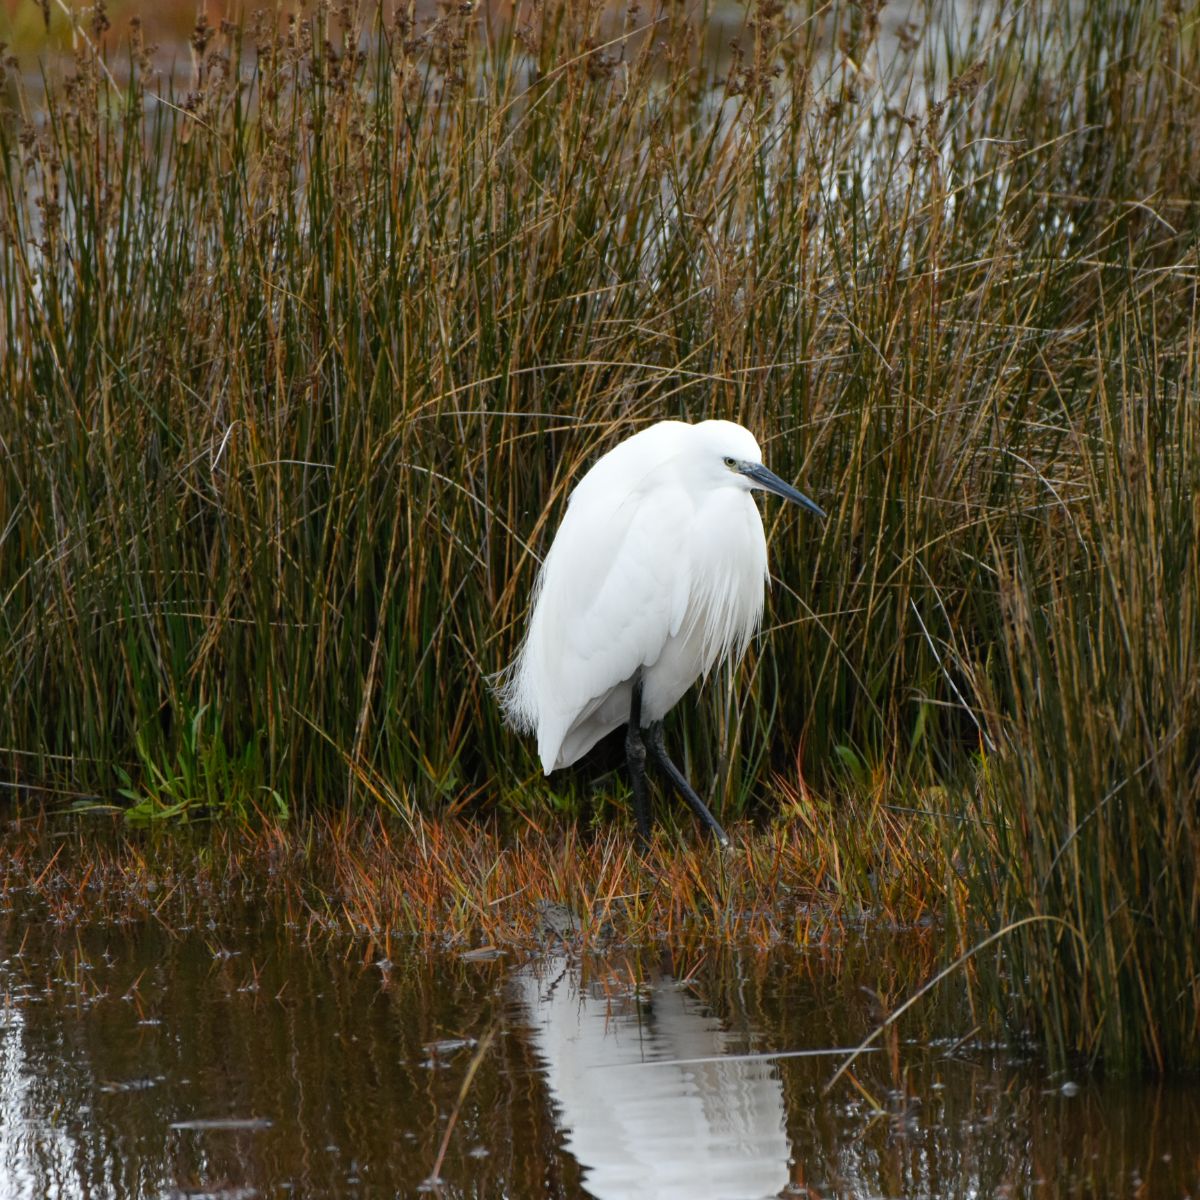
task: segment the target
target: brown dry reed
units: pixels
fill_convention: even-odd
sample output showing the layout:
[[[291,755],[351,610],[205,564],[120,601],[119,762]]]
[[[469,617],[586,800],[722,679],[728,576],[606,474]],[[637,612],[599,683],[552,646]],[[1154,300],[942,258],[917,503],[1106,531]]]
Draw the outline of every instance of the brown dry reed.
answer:
[[[0,901],[15,895],[41,903],[48,920],[61,927],[157,920],[170,930],[203,922],[225,927],[232,913],[264,902],[274,917],[312,941],[349,933],[390,959],[409,941],[481,955],[544,947],[569,953],[665,944],[700,954],[717,943],[767,950],[775,946],[836,947],[882,912],[910,929],[932,929],[935,893],[901,892],[913,871],[894,871],[874,913],[846,903],[837,878],[813,867],[812,844],[796,825],[765,832],[739,827],[738,849],[722,855],[703,842],[659,842],[643,853],[630,834],[612,827],[591,838],[574,826],[530,827],[518,838],[488,822],[441,821],[415,814],[411,825],[398,825],[381,812],[313,817],[302,822],[218,823],[186,829],[134,828],[110,815],[92,815],[67,827],[42,811],[6,823],[0,850]]]
[[[893,852],[939,882],[956,955],[1013,926],[971,959],[980,1009],[1040,1035],[1060,1060],[1078,1054],[1120,1068],[1200,1067],[1200,613],[1200,358],[1197,233],[1200,223],[1200,36],[1194,12],[1178,3],[935,5],[896,31],[878,4],[751,4],[737,33],[684,3],[621,9],[548,0],[505,10],[449,5],[421,23],[369,7],[286,9],[194,31],[185,80],[157,74],[140,29],[118,50],[116,31],[78,30],[78,55],[30,88],[8,66],[0,145],[0,759],[9,782],[128,798],[135,815],[356,810],[380,801],[416,822],[473,808],[541,821],[548,809],[613,816],[622,789],[595,765],[544,784],[530,749],[502,728],[485,679],[511,655],[532,580],[572,480],[613,442],[662,417],[731,417],[757,430],[774,470],[803,484],[831,514],[820,528],[773,507],[770,627],[733,687],[716,679],[673,719],[689,772],[727,818],[765,809],[814,837],[812,877],[845,860],[865,894]],[[859,836],[858,818],[896,822],[889,837]],[[489,903],[472,874],[462,905]]]

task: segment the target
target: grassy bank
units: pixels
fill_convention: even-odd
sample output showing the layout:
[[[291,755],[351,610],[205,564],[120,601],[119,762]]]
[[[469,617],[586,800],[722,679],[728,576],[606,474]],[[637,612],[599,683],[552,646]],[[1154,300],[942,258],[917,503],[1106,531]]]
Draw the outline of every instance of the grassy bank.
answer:
[[[63,928],[157,920],[170,928],[226,919],[224,909],[264,903],[275,917],[304,938],[355,935],[390,957],[392,939],[460,950],[525,950],[543,945],[589,951],[632,946],[665,945],[696,950],[731,944],[756,948],[837,946],[872,923],[916,933],[935,925],[936,886],[912,887],[919,873],[899,857],[861,892],[857,864],[814,860],[811,840],[796,826],[763,831],[739,825],[737,852],[723,855],[710,846],[663,837],[642,854],[629,833],[611,828],[589,837],[573,827],[527,825],[518,838],[491,822],[438,821],[417,815],[409,825],[378,813],[318,817],[286,825],[222,823],[207,827],[134,829],[108,814],[69,823],[33,810],[22,819],[5,814],[0,852],[0,896],[33,897],[45,906],[46,918]]]
[[[0,135],[0,757],[7,780],[136,803],[141,814],[318,810],[356,803],[440,816],[472,809],[614,815],[623,789],[596,764],[546,786],[530,748],[503,730],[484,679],[513,652],[527,594],[571,481],[603,448],[657,418],[731,416],[757,430],[773,470],[802,484],[831,515],[821,528],[769,510],[774,586],[765,637],[732,690],[717,680],[672,719],[693,776],[724,817],[784,811],[801,831],[835,830],[815,860],[859,852],[846,804],[919,809],[935,832],[944,906],[962,950],[1023,919],[980,973],[981,1000],[1055,1049],[1121,1065],[1200,1066],[1198,917],[1200,338],[1197,304],[1200,154],[1200,38],[1194,18],[1168,5],[1011,5],[972,26],[947,5],[888,36],[873,5],[798,7],[752,6],[736,43],[685,6],[612,12],[551,4],[519,9],[514,20],[453,8],[426,24],[325,10],[193,32],[191,77],[177,86],[154,74],[139,31],[80,30],[80,53],[32,91],[10,74]]]

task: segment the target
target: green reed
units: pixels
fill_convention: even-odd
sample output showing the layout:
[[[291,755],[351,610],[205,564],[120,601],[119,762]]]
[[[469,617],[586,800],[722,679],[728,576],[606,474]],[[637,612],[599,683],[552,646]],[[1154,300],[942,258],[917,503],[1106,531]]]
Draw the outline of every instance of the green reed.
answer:
[[[732,417],[757,430],[773,470],[799,481],[831,514],[824,526],[768,508],[774,586],[765,635],[731,688],[718,678],[672,718],[693,774],[727,817],[789,799],[814,829],[853,830],[824,816],[845,792],[887,797],[940,823],[960,948],[1022,916],[1053,916],[1002,941],[995,1005],[1040,1028],[1059,1053],[1196,1064],[1197,495],[1198,41],[1196,21],[1169,4],[1001,5],[994,22],[935,4],[896,40],[882,38],[877,5],[787,6],[761,0],[737,34],[685,6],[616,10],[554,2],[520,7],[512,21],[456,6],[417,28],[384,12],[318,8],[193,31],[190,80],[157,77],[141,35],[80,29],[80,52],[33,88],[10,74],[0,132],[0,757],[8,780],[135,801],[138,814],[309,809],[360,801],[439,813],[473,806],[577,811],[621,789],[596,763],[544,785],[531,748],[503,729],[486,680],[514,651],[529,590],[573,478],[614,441],[661,417]]]

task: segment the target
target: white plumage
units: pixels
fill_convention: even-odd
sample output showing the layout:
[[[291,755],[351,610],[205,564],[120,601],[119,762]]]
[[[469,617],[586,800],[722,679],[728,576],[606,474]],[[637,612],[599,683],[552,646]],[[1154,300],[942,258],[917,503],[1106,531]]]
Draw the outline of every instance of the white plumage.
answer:
[[[765,531],[750,489],[764,487],[820,513],[815,504],[765,469],[754,435],[735,423],[713,420],[692,425],[668,420],[636,433],[599,459],[572,491],[565,516],[539,573],[527,635],[514,661],[501,677],[500,699],[510,723],[520,731],[536,733],[539,755],[546,774],[575,762],[608,732],[630,721],[635,681],[641,682],[640,726],[655,726],[694,682],[724,658],[740,659],[760,621],[768,572]]]

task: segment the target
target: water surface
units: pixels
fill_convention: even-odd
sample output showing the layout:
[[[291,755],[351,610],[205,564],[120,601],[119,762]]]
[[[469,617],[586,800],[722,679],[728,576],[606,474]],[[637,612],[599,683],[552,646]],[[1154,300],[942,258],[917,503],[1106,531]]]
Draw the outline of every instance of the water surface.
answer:
[[[1183,1196],[1200,1192],[1200,1092],[1185,1086],[1126,1085],[1047,1075],[1027,1052],[978,1044],[969,1012],[952,988],[933,1000],[898,1042],[856,1062],[852,1079],[823,1094],[839,1056],[766,1057],[856,1044],[900,990],[937,969],[936,932],[864,935],[829,949],[612,951],[579,957],[554,944],[539,953],[474,956],[393,940],[387,960],[361,941],[322,937],[318,942],[252,903],[226,921],[178,929],[152,919],[99,928],[57,927],[35,903],[10,892],[0,912],[0,1195],[6,1197],[394,1197],[420,1194],[445,1143],[440,1195],[494,1197],[1035,1196]]]

